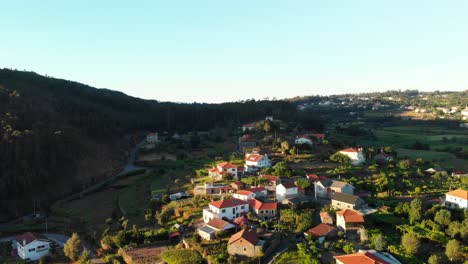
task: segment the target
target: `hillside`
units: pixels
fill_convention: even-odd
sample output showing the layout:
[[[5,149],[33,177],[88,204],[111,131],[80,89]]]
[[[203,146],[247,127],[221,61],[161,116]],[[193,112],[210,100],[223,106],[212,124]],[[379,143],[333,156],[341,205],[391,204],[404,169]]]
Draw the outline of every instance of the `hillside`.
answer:
[[[0,182],[0,221],[32,211],[34,203],[43,209],[53,200],[80,189],[85,185],[110,175],[125,164],[125,152],[135,141],[137,137],[132,137],[133,142],[128,141],[129,135],[139,135],[143,132],[156,131],[180,132],[212,129],[216,127],[236,127],[243,123],[272,115],[278,118],[290,121],[299,121],[320,128],[320,122],[313,116],[297,112],[295,106],[285,101],[249,101],[220,104],[180,104],[139,99],[117,92],[105,89],[98,89],[75,82],[41,76],[35,73],[2,69],[0,73],[0,136]]]

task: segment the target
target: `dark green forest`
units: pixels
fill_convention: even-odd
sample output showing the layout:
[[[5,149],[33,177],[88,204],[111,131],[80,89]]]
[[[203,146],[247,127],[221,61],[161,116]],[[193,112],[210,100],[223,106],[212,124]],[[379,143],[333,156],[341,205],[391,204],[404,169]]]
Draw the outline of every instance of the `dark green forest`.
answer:
[[[97,89],[80,83],[42,76],[32,72],[17,71],[6,69],[0,69],[0,183],[0,221],[31,211],[34,201],[38,201],[42,207],[47,206],[49,202],[78,190],[84,182],[95,181],[109,175],[125,163],[124,151],[118,147],[126,136],[151,131],[185,132],[190,131],[204,131],[219,127],[235,128],[246,122],[262,119],[268,115],[290,122],[302,123],[302,127],[322,129],[321,120],[308,112],[298,112],[293,104],[285,101],[259,101],[251,100],[219,104],[184,104],[140,99],[106,89]],[[164,90],[155,91],[155,98]]]

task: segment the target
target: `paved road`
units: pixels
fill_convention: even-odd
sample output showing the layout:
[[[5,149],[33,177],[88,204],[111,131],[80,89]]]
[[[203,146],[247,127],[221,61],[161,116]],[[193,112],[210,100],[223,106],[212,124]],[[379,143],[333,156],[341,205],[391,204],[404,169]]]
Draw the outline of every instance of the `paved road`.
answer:
[[[135,163],[137,154],[139,150],[145,143],[145,141],[141,141],[143,142],[138,143],[135,147],[130,153],[127,165],[125,166],[123,170],[114,176],[115,177],[137,170],[144,169],[144,167],[136,166]]]

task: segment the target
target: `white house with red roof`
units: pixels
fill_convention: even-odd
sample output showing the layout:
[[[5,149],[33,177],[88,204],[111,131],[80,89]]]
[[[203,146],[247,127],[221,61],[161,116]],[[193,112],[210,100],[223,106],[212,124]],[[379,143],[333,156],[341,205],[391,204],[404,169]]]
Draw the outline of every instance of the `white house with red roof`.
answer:
[[[49,255],[50,245],[50,241],[45,235],[35,233],[27,232],[15,238],[17,246],[17,252],[19,257],[24,260],[28,259],[32,261],[38,260],[44,256]]]
[[[221,162],[223,163],[218,163],[216,166],[209,170],[209,176],[215,180],[222,180],[224,175],[231,175],[233,178],[238,179],[239,174],[239,170],[238,166],[228,162]]]
[[[268,157],[267,155],[263,155],[258,153],[259,152],[253,152],[251,153],[247,153],[245,156],[245,170],[248,172],[254,172],[259,170],[262,169],[271,167],[271,161]]]
[[[363,215],[359,212],[354,210],[348,209],[347,209],[336,212],[336,224],[341,230],[346,231],[349,229],[358,228],[362,227],[363,223],[364,223],[364,219]]]
[[[365,162],[365,157],[362,148],[349,148],[341,150],[338,152],[349,157],[352,165],[358,165]]]
[[[215,235],[217,231],[226,231],[234,228],[236,227],[232,224],[228,222],[221,219],[213,218],[207,224],[202,227],[198,229],[198,232],[201,237],[207,240],[211,240]]]
[[[299,196],[299,193],[298,186],[291,182],[284,182],[286,183],[282,183],[276,186],[276,197],[277,201],[281,203],[282,202],[287,199],[293,198]]]
[[[255,193],[247,190],[241,190],[231,196],[234,198],[246,201],[250,200],[255,198]]]
[[[402,264],[390,254],[386,252],[378,252],[374,250],[360,250],[356,253],[346,255],[334,256],[337,264]]]
[[[450,191],[445,194],[446,195],[445,202],[445,206],[449,207],[450,208],[456,208],[467,209],[468,207],[468,190],[458,189],[456,190]]]
[[[263,219],[265,220],[270,219],[276,216],[278,212],[278,204],[275,202],[262,202],[258,200],[254,199],[250,199],[252,200],[249,200],[250,209],[257,215],[259,219]]]
[[[233,198],[227,199],[211,202],[208,207],[203,209],[203,219],[206,224],[212,219],[216,218],[221,219],[233,220],[243,214],[246,214],[249,210],[249,203],[243,200]]]

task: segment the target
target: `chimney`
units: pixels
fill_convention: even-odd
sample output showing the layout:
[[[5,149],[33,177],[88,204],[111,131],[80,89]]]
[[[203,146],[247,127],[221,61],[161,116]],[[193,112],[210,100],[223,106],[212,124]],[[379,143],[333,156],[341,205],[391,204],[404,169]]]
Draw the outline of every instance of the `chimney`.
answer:
[[[24,238],[23,240],[23,246],[27,245],[26,244],[26,240]]]

